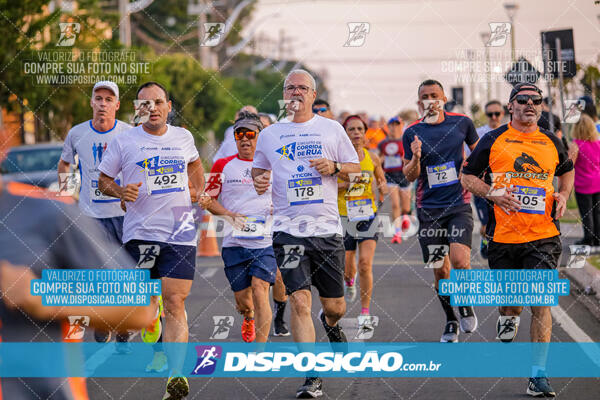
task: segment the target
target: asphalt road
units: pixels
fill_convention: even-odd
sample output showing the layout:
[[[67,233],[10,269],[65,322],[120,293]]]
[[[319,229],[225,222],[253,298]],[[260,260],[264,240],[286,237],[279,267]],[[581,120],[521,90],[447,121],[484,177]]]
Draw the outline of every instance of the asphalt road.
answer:
[[[438,342],[443,329],[443,314],[433,287],[433,272],[424,268],[416,237],[410,237],[399,244],[391,245],[388,237],[379,241],[374,262],[374,291],[371,314],[379,317],[379,324],[370,341],[385,342]],[[527,378],[331,378],[324,381],[324,399],[465,399],[511,399],[526,398]],[[196,277],[191,294],[187,301],[191,342],[207,342],[213,332],[213,316],[234,316],[234,325],[225,341],[240,341],[241,316],[235,313],[232,294],[223,272],[221,258],[198,258],[200,277]],[[187,399],[292,399],[302,378],[226,378],[190,378],[191,392]],[[571,289],[571,295],[560,299],[560,306],[572,321],[554,319],[552,342],[567,342],[589,340],[600,343],[600,323],[583,304],[578,291]],[[90,378],[87,385],[93,400],[116,399],[161,399],[164,391],[166,379],[142,378]],[[572,399],[600,399],[600,379],[552,378],[551,383],[557,393],[557,398]],[[479,320],[479,329],[471,334],[459,334],[460,342],[495,342],[497,314],[496,307],[476,308]],[[348,337],[353,338],[357,326],[356,317],[360,311],[359,301],[348,304],[347,316],[341,322]],[[530,312],[526,310],[521,317],[521,326],[517,341],[529,341]],[[320,306],[317,300],[312,307],[318,340],[326,341],[324,330],[318,322],[317,316]],[[474,268],[487,267],[487,263],[473,250],[472,264]],[[564,240],[565,245],[574,242],[576,234],[569,234]],[[478,249],[479,235],[473,235],[474,248]],[[292,341],[288,338],[272,338],[273,341]],[[289,321],[289,309],[285,317]]]

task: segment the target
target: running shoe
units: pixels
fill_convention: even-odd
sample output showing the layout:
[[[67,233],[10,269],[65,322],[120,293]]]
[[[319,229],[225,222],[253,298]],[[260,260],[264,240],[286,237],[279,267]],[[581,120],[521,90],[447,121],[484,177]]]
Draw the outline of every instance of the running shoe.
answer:
[[[254,341],[256,337],[255,327],[255,323],[254,319],[248,319],[244,318],[241,330],[242,338],[245,342],[249,343]]]
[[[189,393],[189,389],[190,389],[188,381],[186,377],[178,376],[170,377],[167,383],[166,392],[162,400],[180,400],[185,398]]]
[[[97,343],[106,343],[110,341],[112,336],[110,331],[107,332],[103,331],[95,330],[94,333],[94,337]]]
[[[163,305],[162,296],[159,296],[159,306],[156,317],[149,327],[143,328],[141,331],[141,337],[143,342],[151,344],[157,343],[162,333],[162,328],[161,317],[163,314]]]
[[[407,214],[402,217],[402,223],[401,227],[402,231],[407,231],[410,227],[411,224],[410,219]]]
[[[530,378],[526,392],[529,395],[535,397],[555,397],[556,393],[549,383],[548,378],[544,377],[537,377],[533,378]]]
[[[334,327],[332,327],[327,324],[323,310],[320,310],[319,317],[325,330],[328,337],[330,343],[346,343],[346,345],[342,347],[338,346],[335,346],[334,350],[339,351],[347,352],[347,338],[339,324]]]
[[[296,394],[296,398],[316,398],[322,396],[323,392],[322,391],[322,379],[317,377],[307,377],[303,385],[299,387]]]
[[[166,355],[163,351],[159,351],[154,353],[153,360],[146,366],[145,371],[148,372],[163,372],[167,370],[168,364]]]
[[[497,323],[497,339],[507,343],[512,342],[516,336],[518,331],[519,321],[520,323],[520,317],[516,316],[499,316]]]
[[[284,320],[275,319],[274,322],[274,336],[290,336],[290,332]]]
[[[130,342],[129,341],[130,335],[127,331],[126,333],[118,333],[116,336],[116,352],[119,354],[131,354],[132,352],[132,346]]]
[[[480,248],[480,254],[482,258],[487,259],[488,259],[488,240],[484,238],[481,239]]]
[[[357,292],[355,282],[353,282],[350,286],[346,281],[345,286],[345,292],[346,301],[349,302],[353,302],[355,301],[357,296]]]
[[[469,306],[465,307],[458,307],[459,312],[460,316],[460,326],[461,330],[465,333],[470,333],[474,332],[477,328],[478,324],[478,320],[474,312],[473,307]]]
[[[457,321],[448,321],[446,324],[444,331],[439,342],[454,343],[458,342],[458,325],[459,325]]]
[[[399,245],[402,241],[401,232],[397,232],[392,238],[391,241],[392,245],[394,243],[398,243]]]

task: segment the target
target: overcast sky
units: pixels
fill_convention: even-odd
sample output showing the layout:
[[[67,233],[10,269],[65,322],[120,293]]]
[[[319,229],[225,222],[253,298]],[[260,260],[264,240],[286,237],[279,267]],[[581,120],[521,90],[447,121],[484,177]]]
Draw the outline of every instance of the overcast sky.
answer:
[[[463,86],[468,103],[471,92],[480,103],[486,101],[486,89],[484,81],[473,85],[456,82],[466,74],[455,72],[457,66],[467,60],[466,49],[474,49],[478,68],[484,68],[485,52],[480,33],[490,31],[488,23],[509,21],[501,0],[449,0],[429,1],[407,0],[388,1],[382,0],[363,1],[341,0],[260,0],[245,33],[250,32],[259,24],[257,31],[276,40],[283,29],[295,57],[301,59],[314,70],[327,70],[326,83],[331,92],[329,99],[335,111],[345,110],[354,111],[365,110],[373,114],[382,114],[388,117],[401,109],[415,107],[417,84],[426,77],[438,78],[444,85],[449,98],[451,86]],[[525,54],[534,64],[541,54],[540,31],[574,28],[576,62],[581,63],[597,63],[600,50],[600,5],[595,5],[593,0],[516,0],[519,7],[515,18],[516,54]],[[367,22],[370,29],[362,47],[343,47],[349,36],[348,22]],[[489,48],[493,64],[504,69],[511,57],[509,39],[503,47]],[[492,83],[492,98],[496,97],[499,90],[502,101],[506,100],[510,87],[506,82]]]

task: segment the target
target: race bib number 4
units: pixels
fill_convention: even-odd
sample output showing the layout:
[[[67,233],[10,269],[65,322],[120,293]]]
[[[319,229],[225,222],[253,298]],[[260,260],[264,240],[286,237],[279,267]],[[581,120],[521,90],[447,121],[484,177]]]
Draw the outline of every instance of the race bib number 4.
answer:
[[[545,214],[546,200],[546,193],[545,189],[536,187],[516,186],[515,187],[517,190],[512,194],[520,201],[521,205],[519,212],[535,214]]]
[[[235,227],[235,225],[231,235],[235,238],[242,239],[259,240],[264,239],[265,223],[265,218],[261,216],[246,216],[243,227],[239,228]]]
[[[374,217],[374,213],[373,208],[372,199],[357,199],[355,200],[347,200],[346,202],[348,218],[351,221],[358,221],[369,220]]]
[[[146,168],[146,181],[148,194],[152,195],[173,192],[185,191],[185,181],[184,176],[185,168],[185,164],[177,164],[173,165],[157,168]]]
[[[454,163],[455,162],[452,161],[434,166],[427,166],[427,173],[428,181],[430,188],[441,187],[450,185],[455,183],[458,181],[456,168]]]
[[[315,203],[323,203],[322,186],[322,181],[321,177],[312,177],[310,178],[303,178],[288,180],[287,197],[289,205],[291,206]]]
[[[91,180],[90,194],[90,198],[93,203],[104,203],[119,202],[120,199],[103,194],[100,190],[98,186],[98,180]],[[117,179],[115,183],[120,186],[120,181]]]

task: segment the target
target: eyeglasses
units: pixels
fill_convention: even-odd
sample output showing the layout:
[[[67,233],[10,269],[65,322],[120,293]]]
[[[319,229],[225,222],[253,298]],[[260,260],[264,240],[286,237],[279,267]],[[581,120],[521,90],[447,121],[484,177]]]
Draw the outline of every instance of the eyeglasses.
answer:
[[[513,98],[516,99],[517,103],[523,105],[527,104],[530,99],[531,99],[534,105],[540,105],[542,102],[542,96],[538,94],[534,95],[530,95],[520,94],[522,95],[517,95]]]
[[[496,117],[500,117],[502,113],[500,112],[487,112],[486,115],[488,118]]]
[[[293,86],[295,85],[289,85],[285,87],[285,91],[288,92],[292,93],[296,91],[297,88],[302,94],[307,94],[310,88],[310,87],[303,85]]]
[[[327,110],[327,108],[326,107],[323,107],[319,108],[313,108],[313,113],[318,114],[316,113],[322,112],[326,112]]]
[[[244,136],[245,137],[250,140],[254,139],[256,138],[258,133],[255,131],[238,131],[234,133],[234,135],[236,140],[242,140]]]

